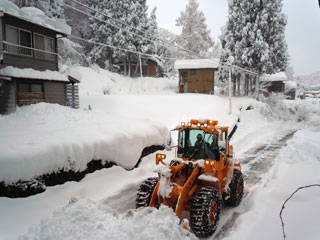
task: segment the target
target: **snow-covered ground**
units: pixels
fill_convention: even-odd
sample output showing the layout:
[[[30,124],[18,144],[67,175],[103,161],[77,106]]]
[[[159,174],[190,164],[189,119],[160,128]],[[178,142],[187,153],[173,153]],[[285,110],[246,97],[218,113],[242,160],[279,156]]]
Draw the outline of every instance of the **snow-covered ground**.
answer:
[[[92,155],[91,149],[99,149],[109,158],[116,158],[120,153],[118,164],[124,166],[133,159],[137,160],[136,155],[141,146],[153,140],[157,143],[165,141],[166,129],[171,129],[181,122],[196,118],[216,119],[223,125],[234,125],[239,117],[238,130],[232,140],[237,157],[259,143],[283,130],[303,128],[305,124],[280,121],[274,116],[267,118],[271,111],[266,105],[249,98],[233,98],[233,115],[228,115],[228,99],[224,97],[198,94],[176,94],[178,79],[160,79],[146,78],[130,79],[96,68],[75,67],[69,71],[81,78],[80,91],[81,109],[75,110],[53,105],[41,104],[19,109],[15,114],[6,117],[0,116],[0,139],[1,143],[18,141],[19,152],[9,152],[11,145],[1,149],[0,159],[3,153],[23,158],[23,150],[31,146],[30,155],[59,153],[58,147],[52,148],[57,142],[67,150],[78,144],[82,153],[74,159],[85,159],[77,162],[78,170]],[[151,176],[155,176],[154,154],[144,158],[139,168],[128,171],[119,166],[101,170],[88,175],[79,182],[68,182],[62,185],[47,188],[44,193],[23,199],[0,198],[0,239],[16,239],[19,235],[23,239],[87,239],[89,235],[91,239],[193,239],[193,235],[186,232],[179,227],[179,221],[167,208],[133,211],[135,196],[140,182]],[[278,217],[278,212],[285,198],[298,186],[319,181],[319,177],[315,173],[319,168],[319,150],[316,145],[320,140],[319,128],[298,131],[287,147],[282,150],[272,173],[262,186],[251,190],[250,198],[237,208],[242,214],[227,237],[231,239],[254,239],[264,237],[268,239],[280,239],[282,235]],[[284,211],[288,235],[298,230],[292,216],[296,211],[288,208]],[[308,120],[309,124],[314,124],[319,116],[315,105],[303,102],[312,109],[306,113],[315,112]],[[319,239],[320,233],[315,226],[310,239]],[[35,140],[31,128],[38,128],[39,138]],[[239,112],[240,108],[244,109],[249,105],[254,106],[253,110]],[[168,159],[174,157],[175,152],[166,152]],[[310,195],[303,195],[303,201],[310,200]],[[122,142],[126,136],[130,139],[124,146]],[[318,195],[312,193],[311,201],[316,200]],[[313,210],[319,212],[320,207],[314,205]],[[267,238],[269,231],[269,227],[274,229]],[[105,144],[110,144],[110,148],[104,148]],[[46,164],[36,163],[45,168]],[[36,120],[32,124],[29,118]],[[31,169],[38,167],[35,163]],[[313,134],[308,141],[309,133]],[[310,221],[309,225],[317,226]],[[18,126],[26,122],[22,127]]]
[[[239,211],[243,211],[235,224],[229,236],[223,239],[233,240],[246,239],[282,239],[282,229],[279,214],[283,203],[297,188],[314,184],[320,184],[320,150],[319,146],[320,142],[320,127],[312,127],[314,128],[303,129],[297,132],[294,136],[282,150],[277,158],[276,164],[263,185],[256,186],[249,201],[239,207]],[[297,192],[285,206],[282,216],[284,221],[287,239],[294,240],[306,239],[311,240],[315,240],[320,239],[320,231],[319,227],[320,217],[320,208],[319,204],[320,200],[320,186],[304,189]]]
[[[62,106],[43,103],[20,108],[14,114],[0,117],[0,178],[0,182],[11,183],[20,180],[27,180],[41,175],[64,170],[83,171],[91,160],[111,161],[128,169],[135,166],[144,148],[153,145],[166,145],[169,140],[169,133],[168,129],[172,129],[182,121],[187,121],[193,118],[215,118],[223,125],[232,126],[236,123],[239,112],[235,106],[234,115],[228,115],[228,99],[210,95],[202,95],[186,94],[180,95],[174,94],[174,88],[177,84],[177,80],[148,78],[131,79],[99,69],[79,67],[70,71],[81,79],[80,92],[81,109],[75,110]],[[249,98],[237,99],[236,106],[242,104],[247,105],[254,101]]]

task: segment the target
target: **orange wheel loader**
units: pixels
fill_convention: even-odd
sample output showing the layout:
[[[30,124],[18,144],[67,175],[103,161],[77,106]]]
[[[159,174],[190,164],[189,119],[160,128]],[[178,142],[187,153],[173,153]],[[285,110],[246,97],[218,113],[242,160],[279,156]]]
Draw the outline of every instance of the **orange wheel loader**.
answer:
[[[224,127],[218,126],[218,122],[214,120],[192,120],[189,122],[183,123],[175,130],[178,130],[178,142],[176,158],[167,163],[165,162],[166,154],[156,154],[156,165],[163,164],[158,167],[158,177],[146,179],[140,186],[136,199],[136,208],[149,206],[158,208],[162,204],[167,205],[173,209],[178,217],[181,218],[182,211],[190,211],[190,226],[195,235],[199,237],[207,237],[212,235],[217,227],[222,201],[227,205],[231,206],[235,206],[239,205],[242,199],[244,188],[244,182],[241,170],[241,165],[233,161],[233,147],[229,144],[228,133],[228,127]]]

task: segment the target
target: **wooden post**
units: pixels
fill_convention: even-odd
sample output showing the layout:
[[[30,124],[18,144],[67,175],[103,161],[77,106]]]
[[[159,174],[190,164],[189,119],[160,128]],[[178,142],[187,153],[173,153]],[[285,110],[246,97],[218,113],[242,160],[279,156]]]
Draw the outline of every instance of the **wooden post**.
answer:
[[[238,73],[237,78],[237,96],[240,96],[241,88],[240,90],[240,85],[242,74],[240,73]]]
[[[255,95],[256,93],[256,99],[259,100],[259,87],[260,75],[257,75],[256,80],[256,90]]]

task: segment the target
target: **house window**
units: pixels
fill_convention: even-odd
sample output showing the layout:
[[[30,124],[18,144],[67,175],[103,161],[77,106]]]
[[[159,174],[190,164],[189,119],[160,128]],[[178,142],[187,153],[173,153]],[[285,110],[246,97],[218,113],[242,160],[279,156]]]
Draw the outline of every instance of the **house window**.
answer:
[[[31,84],[31,92],[35,93],[42,92],[43,92],[42,85],[43,84]]]
[[[5,45],[5,51],[12,53],[20,54],[25,55],[31,56],[32,55],[31,46],[32,48],[31,41],[31,32],[20,29],[12,26],[6,25],[6,41],[9,43]]]
[[[193,69],[191,71],[191,76],[195,76],[196,75],[196,71],[197,70]]]
[[[43,88],[42,84],[38,83],[19,83],[18,86],[18,92],[26,92],[35,93],[39,93],[43,92]]]
[[[35,57],[48,59],[55,60],[55,52],[56,52],[54,39],[42,35],[36,34],[34,34],[35,48],[35,49],[39,49],[40,51],[35,50]]]

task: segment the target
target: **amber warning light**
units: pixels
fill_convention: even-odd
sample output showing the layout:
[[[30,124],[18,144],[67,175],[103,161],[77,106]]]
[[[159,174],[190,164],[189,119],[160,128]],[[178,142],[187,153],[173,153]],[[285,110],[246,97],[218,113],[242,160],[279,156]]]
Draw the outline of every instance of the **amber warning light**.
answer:
[[[192,124],[198,125],[196,124],[198,124],[198,120],[194,120],[194,119],[189,122]]]
[[[207,123],[209,125],[218,125],[218,121],[216,120],[208,120]]]

